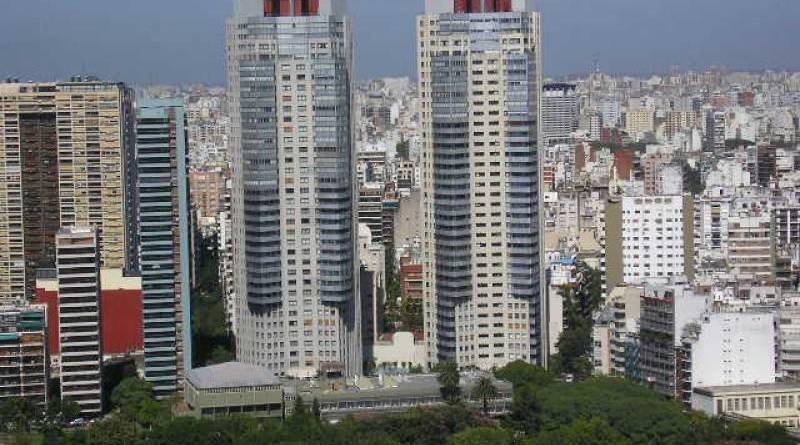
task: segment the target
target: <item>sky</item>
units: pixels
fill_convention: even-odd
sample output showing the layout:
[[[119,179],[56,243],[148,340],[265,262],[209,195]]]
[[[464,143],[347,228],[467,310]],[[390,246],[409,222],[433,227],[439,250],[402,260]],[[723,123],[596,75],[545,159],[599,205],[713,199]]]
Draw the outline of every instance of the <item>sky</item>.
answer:
[[[108,80],[117,80],[139,85],[197,83],[223,85],[225,81],[225,21],[232,11],[232,0],[5,0],[0,17],[0,80],[9,77],[39,81],[63,79],[75,74],[92,74]],[[681,69],[704,69],[715,65],[737,70],[787,69],[800,71],[800,0],[535,0],[544,22],[544,67],[546,76],[557,77],[588,72],[597,58],[602,72],[617,74],[644,74],[665,72],[676,66]],[[424,0],[348,0],[356,35],[356,76],[361,79],[385,76],[414,76],[415,16],[422,11]]]

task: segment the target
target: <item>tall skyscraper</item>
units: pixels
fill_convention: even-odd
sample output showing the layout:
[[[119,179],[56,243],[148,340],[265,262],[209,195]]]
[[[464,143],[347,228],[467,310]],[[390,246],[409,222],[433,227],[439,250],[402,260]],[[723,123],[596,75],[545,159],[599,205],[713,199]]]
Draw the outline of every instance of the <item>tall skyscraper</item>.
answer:
[[[183,103],[179,100],[146,100],[137,104],[136,129],[137,168],[139,203],[138,214],[140,231],[141,267],[143,298],[144,365],[145,379],[153,384],[156,396],[165,396],[181,389],[184,376],[191,366],[190,292],[191,288],[190,256],[191,236],[189,218],[189,200],[186,118]]]
[[[103,358],[101,318],[99,243],[97,232],[93,229],[69,227],[58,230],[55,236],[58,291],[59,329],[57,334],[60,339],[60,384],[62,400],[75,401],[80,407],[83,416],[99,416],[102,411],[102,368]]]
[[[94,227],[100,235],[100,259],[102,266],[112,268],[135,267],[136,251],[133,222],[133,175],[128,174],[133,161],[132,114],[133,92],[121,84],[74,78],[70,82],[26,84],[12,83],[0,84],[0,146],[0,299],[13,300],[32,295],[35,286],[36,270],[40,268],[53,268],[55,263],[55,234],[61,226]]]
[[[233,159],[232,224],[235,293],[237,300],[237,359],[278,371],[305,366],[350,375],[361,374],[360,320],[356,217],[357,192],[352,115],[352,40],[350,19],[345,15],[343,0],[237,0],[234,17],[228,22],[228,80],[232,130],[230,139]]]
[[[548,145],[569,142],[571,133],[578,129],[579,119],[579,109],[577,89],[575,84],[563,83],[549,83],[543,85],[542,110],[542,142]]]
[[[543,362],[542,288],[540,238],[540,179],[539,120],[541,72],[540,15],[531,11],[526,0],[426,0],[426,14],[418,18],[419,87],[424,141],[422,156],[423,182],[424,316],[430,361],[455,361],[460,367],[475,366],[486,370],[519,359],[536,363]]]

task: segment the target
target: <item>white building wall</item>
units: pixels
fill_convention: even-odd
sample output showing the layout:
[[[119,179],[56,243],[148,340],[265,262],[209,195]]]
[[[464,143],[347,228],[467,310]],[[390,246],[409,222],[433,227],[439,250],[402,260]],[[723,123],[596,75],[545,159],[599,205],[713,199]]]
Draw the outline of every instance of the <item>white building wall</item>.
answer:
[[[698,339],[692,346],[692,386],[717,386],[764,383],[771,383],[775,381],[775,340],[774,313],[711,313],[703,321]]]
[[[683,196],[636,197],[626,196],[623,200],[623,225],[622,232],[623,278],[627,284],[640,284],[652,278],[663,278],[684,276],[684,271]]]

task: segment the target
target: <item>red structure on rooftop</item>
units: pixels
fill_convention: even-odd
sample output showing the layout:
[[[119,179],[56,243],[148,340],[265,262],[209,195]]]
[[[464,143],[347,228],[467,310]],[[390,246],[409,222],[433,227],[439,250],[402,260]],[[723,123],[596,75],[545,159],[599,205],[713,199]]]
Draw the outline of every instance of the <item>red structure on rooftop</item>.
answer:
[[[454,0],[454,13],[469,13],[492,12],[512,12],[512,0]]]
[[[305,16],[313,16],[319,14],[319,6],[320,0],[264,0],[264,15],[267,17]]]

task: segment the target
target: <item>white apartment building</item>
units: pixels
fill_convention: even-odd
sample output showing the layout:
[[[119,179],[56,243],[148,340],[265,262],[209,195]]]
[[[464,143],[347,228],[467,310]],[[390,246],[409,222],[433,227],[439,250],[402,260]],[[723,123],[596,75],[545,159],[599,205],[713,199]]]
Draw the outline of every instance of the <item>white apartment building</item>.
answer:
[[[698,387],[774,383],[776,378],[775,359],[775,312],[713,312],[705,315],[699,323],[687,327],[690,336],[683,340],[690,351],[691,359],[691,387]]]
[[[794,306],[787,306],[778,308],[777,318],[778,322],[777,325],[778,331],[777,335],[778,349],[777,371],[779,376],[790,381],[798,381],[800,378],[800,307]]]
[[[421,129],[424,136],[422,163],[424,278],[424,321],[430,362],[452,361],[463,367],[490,369],[517,360],[544,363],[546,352],[541,315],[543,290],[539,211],[540,189],[539,109],[541,81],[540,14],[531,11],[526,0],[499,2],[467,2],[459,0],[426,0],[426,12],[417,21]]]
[[[623,281],[629,284],[640,284],[654,278],[666,278],[684,276],[686,272],[684,233],[684,196],[624,196],[622,200],[622,245]]]
[[[102,412],[102,335],[101,328],[99,242],[97,234],[94,229],[75,228],[62,228],[56,234],[56,257],[59,309],[60,367],[61,399],[73,401],[79,405],[83,416],[99,416]]]
[[[232,229],[235,293],[237,301],[237,361],[258,365],[279,373],[289,369],[310,368],[332,374],[352,376],[362,373],[356,215],[357,185],[355,145],[353,139],[353,43],[351,22],[346,14],[344,0],[288,0],[282,1],[236,0],[234,16],[228,22],[228,99],[231,117],[232,189]]]
[[[543,86],[542,109],[542,134],[543,142],[549,146],[555,143],[569,141],[571,133],[577,130],[579,120],[578,116],[579,110],[577,88],[575,84],[561,83],[548,83]]]
[[[662,166],[656,173],[655,190],[656,195],[683,195],[683,168],[679,165],[671,164]]]

